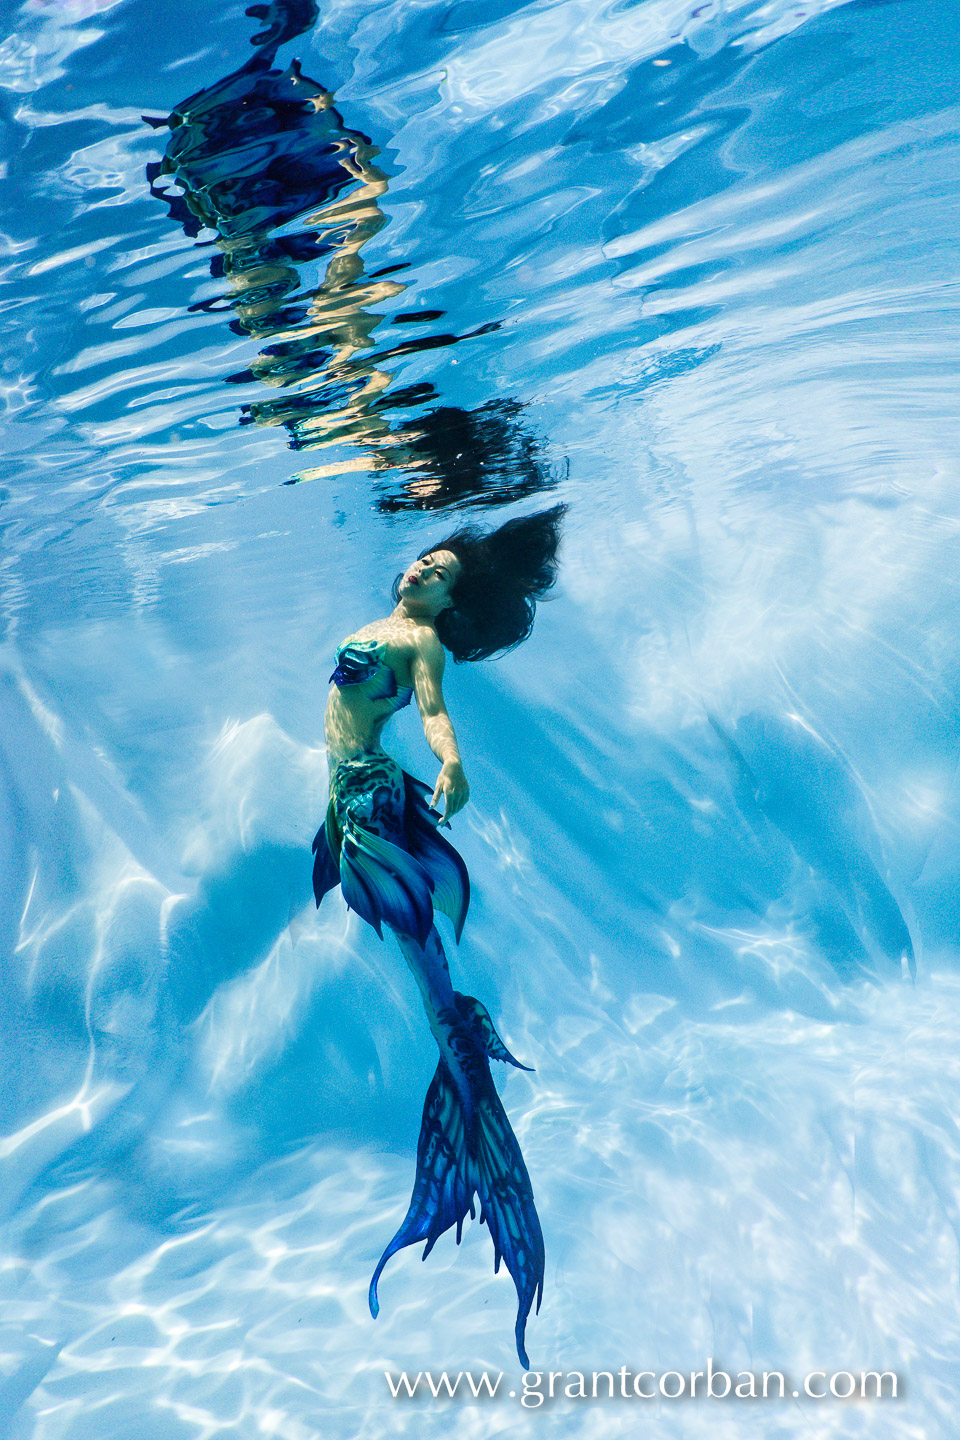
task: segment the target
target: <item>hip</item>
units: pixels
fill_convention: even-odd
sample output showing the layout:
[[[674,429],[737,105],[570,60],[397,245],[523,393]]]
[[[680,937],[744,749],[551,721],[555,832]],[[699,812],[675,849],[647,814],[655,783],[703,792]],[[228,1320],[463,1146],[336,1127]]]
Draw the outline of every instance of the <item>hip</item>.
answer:
[[[405,791],[403,770],[397,760],[379,747],[365,749],[341,759],[330,770],[330,803],[341,831],[348,814],[355,823],[391,839],[401,833],[404,827]]]

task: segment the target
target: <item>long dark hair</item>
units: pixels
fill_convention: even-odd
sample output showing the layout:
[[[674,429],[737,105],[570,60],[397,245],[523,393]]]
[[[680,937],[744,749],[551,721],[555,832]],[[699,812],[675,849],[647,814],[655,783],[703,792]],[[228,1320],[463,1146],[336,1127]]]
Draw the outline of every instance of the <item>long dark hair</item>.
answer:
[[[451,592],[452,607],[440,613],[435,622],[438,637],[456,662],[484,659],[511,649],[526,639],[532,629],[537,599],[542,599],[555,582],[561,519],[567,506],[560,504],[537,514],[511,520],[492,532],[476,526],[465,526],[421,553],[428,554],[443,550],[451,551],[461,562],[461,572]],[[399,602],[399,586],[402,576],[398,576],[393,589],[394,602]]]

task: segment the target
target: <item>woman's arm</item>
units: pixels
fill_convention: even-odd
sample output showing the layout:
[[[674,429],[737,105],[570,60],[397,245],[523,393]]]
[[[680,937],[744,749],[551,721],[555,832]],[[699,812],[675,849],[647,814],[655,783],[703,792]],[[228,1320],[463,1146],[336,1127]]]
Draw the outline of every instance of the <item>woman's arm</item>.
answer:
[[[413,686],[427,741],[442,765],[430,806],[436,809],[442,796],[444,800],[444,818],[448,819],[464,807],[469,798],[469,787],[464,774],[454,729],[445,705],[442,689],[442,679],[445,662],[443,647],[433,632],[427,631],[415,641],[411,667]]]

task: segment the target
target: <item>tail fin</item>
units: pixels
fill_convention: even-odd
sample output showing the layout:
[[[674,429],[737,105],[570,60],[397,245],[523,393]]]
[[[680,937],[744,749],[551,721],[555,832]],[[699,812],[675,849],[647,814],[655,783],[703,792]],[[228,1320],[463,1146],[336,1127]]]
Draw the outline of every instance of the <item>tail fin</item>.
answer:
[[[340,860],[341,889],[345,902],[374,928],[382,939],[382,921],[399,933],[413,936],[421,946],[425,945],[433,923],[432,881],[417,859],[398,846],[353,821],[349,813],[345,819]]]
[[[479,1034],[486,1054],[495,1059],[508,1063],[517,1068],[531,1073],[533,1067],[525,1066],[515,1058],[507,1048],[496,1030],[485,1006],[478,1000],[473,997],[454,992],[458,1010],[461,1017],[474,1027]]]
[[[474,1195],[480,1200],[480,1221],[488,1225],[495,1248],[495,1274],[503,1260],[517,1288],[518,1308],[515,1332],[518,1355],[525,1369],[530,1368],[524,1342],[526,1321],[535,1300],[539,1311],[543,1285],[545,1260],[543,1239],[529,1177],[519,1146],[493,1084],[487,1057],[489,1053],[525,1069],[507,1051],[482,1005],[471,997],[456,994],[460,1044],[469,1036],[475,1050],[464,1069],[471,1092],[466,1105],[447,1063],[441,1058],[426,1097],[418,1146],[416,1182],[406,1217],[380,1258],[370,1285],[369,1304],[374,1318],[378,1313],[377,1283],[389,1259],[402,1248],[425,1239],[424,1260],[442,1234],[456,1224],[459,1245],[465,1215],[475,1216]]]
[[[470,884],[467,869],[457,850],[439,832],[436,813],[430,810],[426,797],[430,794],[429,787],[403,771],[405,790],[405,813],[407,841],[411,854],[417,858],[431,877],[433,888],[433,905],[451,918],[459,943],[470,900]]]
[[[342,829],[337,819],[335,805],[331,800],[324,827],[319,830],[313,841],[314,855],[313,884],[317,907],[329,890],[340,884],[346,904],[368,922],[382,939],[382,926],[385,922],[400,934],[413,936],[421,946],[425,944],[433,922],[433,879],[416,857],[353,820],[349,812],[345,817]]]
[[[469,903],[470,889],[466,867],[457,850],[437,831],[437,816],[429,810],[424,797],[428,788],[404,772],[406,850],[382,838],[347,814],[341,829],[333,799],[329,804],[325,824],[314,838],[313,888],[318,908],[326,893],[340,883],[347,905],[361,915],[382,936],[383,922],[399,933],[413,935],[423,946],[433,922],[434,907],[446,913],[452,921],[459,941]]]

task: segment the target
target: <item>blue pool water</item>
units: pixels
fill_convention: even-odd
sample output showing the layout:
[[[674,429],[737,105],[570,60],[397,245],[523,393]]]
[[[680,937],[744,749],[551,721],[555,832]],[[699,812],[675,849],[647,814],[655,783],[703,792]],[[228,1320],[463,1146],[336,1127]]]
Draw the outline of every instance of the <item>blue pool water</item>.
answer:
[[[262,21],[208,0],[24,0],[0,45],[5,184],[3,246],[0,858],[3,1016],[0,1433],[14,1440],[161,1440],[534,1434],[595,1437],[952,1437],[960,1356],[960,972],[960,648],[957,344],[960,15],[946,0],[432,0],[273,4]],[[480,1226],[392,1262],[376,1323],[365,1309],[368,1275],[409,1200],[419,1116],[436,1053],[403,961],[333,898],[312,909],[309,845],[327,796],[321,716],[335,643],[384,608],[393,574],[465,515],[491,522],[567,501],[560,582],[526,646],[494,664],[449,668],[447,690],[474,796],[453,833],[475,883],[470,919],[453,965],[535,1073],[500,1077],[536,1190],[548,1251],[545,1301],[527,1336],[534,1371],[669,1370],[897,1371],[897,1401],[430,1402],[390,1400],[383,1370],[491,1370],[519,1392],[511,1288]],[[410,711],[396,724],[396,753],[417,774],[435,770]]]

